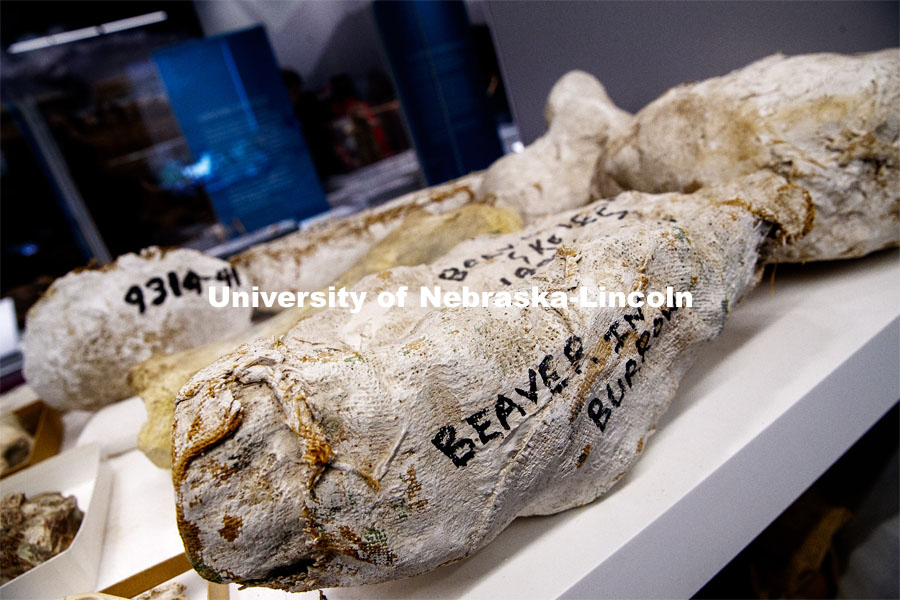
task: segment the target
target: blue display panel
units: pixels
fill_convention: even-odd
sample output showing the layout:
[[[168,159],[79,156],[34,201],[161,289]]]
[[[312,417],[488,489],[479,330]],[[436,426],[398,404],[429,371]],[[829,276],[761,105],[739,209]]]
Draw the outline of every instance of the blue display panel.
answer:
[[[497,132],[497,127],[479,76],[480,70],[471,37],[470,28],[464,5],[458,1],[421,1],[401,2],[374,2],[374,12],[423,170],[431,186],[487,167],[503,154]]]
[[[187,177],[203,184],[221,221],[232,232],[251,231],[286,218],[302,219],[328,210],[329,206],[318,179],[298,122],[295,117],[265,30],[261,26],[246,30],[182,44],[154,52],[153,56],[169,96],[172,107],[196,162],[183,170]]]

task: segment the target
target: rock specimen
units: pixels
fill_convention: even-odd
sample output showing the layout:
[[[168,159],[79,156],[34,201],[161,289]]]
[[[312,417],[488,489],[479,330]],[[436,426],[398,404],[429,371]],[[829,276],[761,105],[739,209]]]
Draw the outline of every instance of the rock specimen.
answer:
[[[173,438],[173,472],[180,532],[195,568],[207,578],[294,590],[358,584],[410,576],[467,556],[488,543],[517,516],[552,513],[586,503],[601,495],[633,464],[701,343],[718,335],[732,306],[758,281],[759,253],[794,242],[807,230],[810,206],[805,190],[771,174],[762,173],[686,195],[630,193],[553,217],[520,233],[463,243],[431,266],[397,268],[363,279],[355,288],[375,292],[410,287],[407,308],[386,309],[370,301],[359,314],[332,308],[301,321],[283,336],[256,340],[217,360],[192,378],[177,397]],[[665,292],[668,287],[693,293],[692,307],[639,309],[571,304],[519,308],[508,304],[453,308],[421,307],[413,291],[436,285],[460,292],[530,292],[531,286],[569,298],[600,291]]]
[[[516,213],[508,209],[479,204],[467,204],[442,214],[436,214],[420,209],[411,210],[401,224],[379,242],[358,262],[331,283],[337,288],[353,285],[363,277],[393,266],[427,264],[445,254],[460,242],[484,234],[507,233],[521,229],[521,221]],[[148,419],[138,435],[138,446],[158,467],[170,468],[171,436],[175,395],[193,374],[219,357],[232,351],[239,345],[257,338],[281,335],[299,320],[316,311],[307,308],[286,311],[251,329],[229,339],[170,355],[157,355],[136,366],[129,375],[129,383],[133,391],[142,397],[147,407]]]
[[[172,581],[157,586],[132,598],[132,600],[188,600],[184,593],[186,590],[186,586],[180,583]]]
[[[900,219],[900,49],[892,49],[856,56],[817,54],[792,57],[771,56],[722,77],[675,87],[639,112],[626,134],[612,137],[598,160],[594,185],[596,197],[609,197],[626,188],[648,192],[689,191],[763,169],[780,175],[809,192],[816,209],[811,233],[800,243],[786,247],[769,258],[774,261],[797,261],[861,256],[878,249],[897,244]]]
[[[36,495],[29,499],[20,493],[5,495],[0,502],[0,565],[0,584],[6,583],[67,549],[76,535],[84,515],[78,507],[75,496],[63,497],[60,493],[51,492]]]
[[[545,119],[548,125],[548,131],[522,152],[502,157],[485,171],[478,193],[479,200],[513,208],[521,214],[526,223],[533,223],[545,216],[585,205],[590,201],[590,183],[596,162],[608,139],[620,136],[627,132],[633,119],[631,115],[616,107],[608,97],[604,88],[592,75],[579,71],[572,71],[561,78],[553,87],[545,108]]]
[[[244,277],[226,262],[191,250],[163,250],[154,247],[120,257],[113,263],[99,268],[74,271],[55,281],[40,300],[29,310],[22,344],[25,378],[46,403],[57,408],[95,409],[131,395],[125,379],[130,368],[155,353],[170,353],[200,345],[247,328],[251,317],[250,308],[215,308],[210,305],[207,292],[210,285],[229,285],[245,290],[250,289]]]

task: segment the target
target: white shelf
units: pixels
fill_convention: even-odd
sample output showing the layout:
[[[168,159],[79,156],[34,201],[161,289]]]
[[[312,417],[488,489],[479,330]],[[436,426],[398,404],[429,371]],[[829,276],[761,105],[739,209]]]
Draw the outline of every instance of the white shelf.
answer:
[[[325,590],[328,600],[355,598],[424,598],[689,597],[759,533],[895,403],[900,394],[900,256],[894,250],[859,260],[778,268],[773,295],[767,281],[736,307],[722,335],[702,352],[634,470],[606,497],[588,506],[549,517],[518,519],[489,546],[468,559],[408,580],[355,588]],[[100,585],[111,583],[180,551],[171,504],[146,511],[139,507],[172,501],[172,488],[165,489],[165,476],[134,452],[113,460],[116,477]],[[318,592],[299,595],[247,590],[238,594],[232,585],[231,596],[319,600]]]

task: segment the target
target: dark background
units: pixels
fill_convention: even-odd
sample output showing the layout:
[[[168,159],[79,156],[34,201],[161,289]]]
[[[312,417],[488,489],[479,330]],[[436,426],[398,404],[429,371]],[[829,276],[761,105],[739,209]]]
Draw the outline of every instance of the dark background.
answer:
[[[871,51],[900,45],[900,5],[896,2],[597,2],[545,1],[513,2],[492,0],[486,3],[486,14],[506,81],[508,98],[524,144],[530,143],[544,131],[543,109],[549,89],[567,70],[582,69],[598,77],[616,105],[633,113],[678,83],[721,75],[778,51],[789,55],[824,51],[846,53]]]

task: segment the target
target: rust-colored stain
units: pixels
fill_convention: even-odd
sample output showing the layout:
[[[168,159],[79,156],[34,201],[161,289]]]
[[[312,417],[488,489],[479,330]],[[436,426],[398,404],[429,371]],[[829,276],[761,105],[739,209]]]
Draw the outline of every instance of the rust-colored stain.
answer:
[[[582,451],[580,455],[577,460],[576,468],[580,469],[584,464],[588,458],[590,454],[592,448],[592,444],[587,444]]]
[[[649,279],[646,275],[642,274],[635,280],[631,291],[641,291],[647,288],[649,284]]]
[[[187,439],[194,439],[198,438],[201,434],[203,423],[201,414],[198,412],[194,414],[190,424]]]
[[[745,114],[735,109],[729,113],[727,118],[712,124],[716,129],[716,137],[720,139],[721,148],[720,153],[726,156],[731,162],[748,163],[747,167],[760,164],[766,156],[757,132],[758,115],[752,114]],[[683,123],[685,127],[694,127],[698,124],[708,123],[707,108],[707,100],[693,95],[685,95],[666,105],[656,115],[655,120],[658,127],[660,123]],[[694,180],[684,187],[686,194],[694,190]],[[698,146],[697,142],[692,142],[692,146]],[[700,125],[705,128],[710,126]]]
[[[213,486],[217,488],[228,483],[226,481],[237,473],[237,469],[235,466],[224,463],[219,464],[215,463],[209,463],[207,469],[208,477],[213,480]]]
[[[203,547],[200,541],[201,530],[195,523],[184,518],[181,502],[176,502],[176,522],[188,557],[196,557],[201,555]],[[195,564],[194,568],[209,578],[214,578],[218,576],[213,569],[207,568],[202,570],[197,568]],[[179,500],[181,495],[179,491]],[[196,562],[192,560],[192,564]]]
[[[790,227],[790,223],[779,222],[776,214],[767,206],[756,206],[738,197],[719,203],[722,206],[732,206],[740,208],[754,215],[760,219],[768,221],[778,226],[777,238],[790,240],[804,237],[813,229],[815,218],[815,207],[807,189],[794,184],[788,184],[777,189],[779,203],[781,203],[781,196],[786,196],[796,190],[803,194],[805,208],[802,227],[794,236],[789,235],[786,230]],[[783,203],[788,204],[788,200]]]
[[[333,549],[339,552],[376,565],[392,565],[397,557],[387,545],[387,539],[384,533],[371,527],[362,539],[346,525],[341,525],[339,529],[341,537],[346,542]]]
[[[330,445],[323,435],[320,425],[310,416],[306,418],[302,409],[306,407],[306,413],[310,412],[306,406],[305,399],[301,396],[295,401],[296,427],[291,426],[292,430],[303,440],[305,448],[303,460],[313,469],[308,482],[309,489],[313,487],[333,457],[333,452]]]
[[[108,271],[115,267],[115,262],[101,264],[95,259],[91,259],[86,265],[74,268],[72,272],[76,274],[93,271],[102,272]]]
[[[404,346],[400,349],[409,352],[418,351],[422,350],[427,338],[423,337],[410,342]]]
[[[342,361],[347,357],[347,353],[336,349],[329,348],[317,351],[312,354],[309,354],[297,357],[296,360],[305,363],[309,362],[316,363],[328,363]],[[354,353],[357,357],[361,358],[360,354]]]
[[[642,438],[638,440],[637,447],[637,453],[641,453],[643,449],[644,441],[644,439]]]
[[[806,211],[803,228],[798,237],[803,237],[811,232],[815,225],[815,213],[816,215],[815,205],[808,190],[800,186],[791,184],[788,186],[784,186],[778,190],[781,193],[792,187],[800,189],[804,195]]]
[[[304,433],[308,433],[308,436],[301,435],[306,443],[306,452],[304,456],[305,460],[312,465],[326,464],[330,461],[332,454],[330,446],[325,440],[315,436],[315,432],[310,429],[304,428]]]
[[[414,500],[422,488],[421,484],[417,481],[416,472],[414,466],[410,465],[407,471],[406,477],[401,477],[407,484],[407,491],[406,489],[407,500],[410,507],[415,510],[423,510],[428,503],[427,499]]]
[[[239,535],[242,527],[242,518],[238,516],[231,516],[226,514],[222,519],[223,527],[218,530],[219,535],[229,542],[233,542]]]
[[[600,373],[606,365],[607,360],[612,351],[612,343],[601,339],[590,353],[586,353],[582,368],[584,373],[584,377],[582,383],[574,397],[575,399],[570,408],[570,412],[569,416],[570,422],[574,422],[581,412],[587,398],[588,393],[598,378]]]
[[[895,147],[888,143],[881,142],[872,132],[858,133],[848,129],[844,129],[837,140],[826,146],[830,150],[843,153],[838,158],[839,165],[843,167],[854,161],[860,161],[870,168],[880,186],[885,187],[890,184],[890,173],[897,168],[898,157]]]
[[[203,452],[210,449],[219,442],[237,429],[243,418],[242,411],[238,411],[224,415],[225,422],[217,424],[214,428],[204,432],[198,412],[192,421],[187,438],[190,442],[181,452],[176,461],[175,447],[172,448],[172,481],[177,490],[185,478],[188,464]]]

